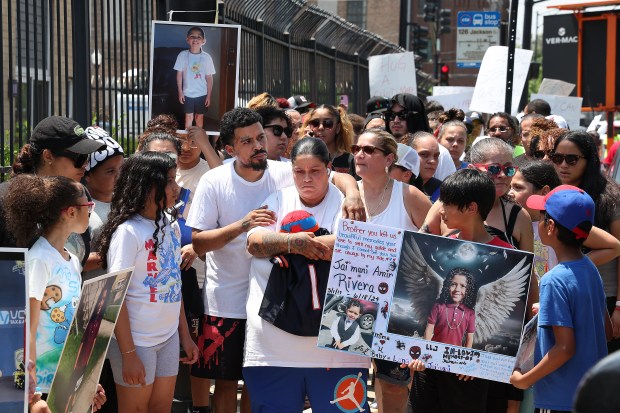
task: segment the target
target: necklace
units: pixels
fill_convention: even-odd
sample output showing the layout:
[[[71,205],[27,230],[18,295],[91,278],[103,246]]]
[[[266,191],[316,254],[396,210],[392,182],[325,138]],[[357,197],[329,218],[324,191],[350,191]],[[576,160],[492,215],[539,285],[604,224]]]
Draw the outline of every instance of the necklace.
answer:
[[[456,326],[454,326],[454,322],[456,321],[456,310],[460,308],[458,306],[454,308],[453,316],[452,320],[453,324],[451,326],[448,313],[448,309],[447,306],[445,310],[446,314],[446,319],[447,325],[450,330],[454,330],[459,328],[464,318],[465,311],[461,310],[461,315],[462,315],[460,320]]]
[[[380,209],[383,203],[387,189],[391,181],[391,178],[388,178],[388,179],[385,186],[380,200],[373,212],[370,211],[370,206],[366,199],[366,195],[364,192],[364,201],[366,205],[366,210],[367,208],[369,218],[372,219],[372,217],[377,216],[376,212]]]

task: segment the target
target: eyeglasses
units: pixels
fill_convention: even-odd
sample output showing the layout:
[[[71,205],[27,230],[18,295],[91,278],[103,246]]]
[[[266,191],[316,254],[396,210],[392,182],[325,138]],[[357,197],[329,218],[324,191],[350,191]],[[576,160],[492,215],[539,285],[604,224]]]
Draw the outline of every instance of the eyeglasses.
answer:
[[[314,119],[309,121],[309,125],[313,128],[317,128],[322,124],[324,129],[332,129],[335,125],[335,121],[332,119],[324,119],[322,120],[318,119]]]
[[[386,154],[386,151],[383,150],[377,147],[369,145],[359,146],[361,145],[352,145],[351,148],[351,152],[354,156],[355,155],[360,151],[362,151],[366,154],[371,155],[377,150],[382,152],[382,153]]]
[[[501,126],[503,127],[488,128],[488,132],[497,132],[501,133],[505,132],[510,129],[513,129],[510,127],[505,127]]]
[[[559,153],[553,153],[549,156],[551,160],[554,164],[559,165],[566,161],[567,165],[572,166],[576,165],[580,158],[581,159],[586,159],[585,157],[580,155],[574,154],[567,154],[567,155]]]
[[[198,149],[199,147],[196,142],[188,137],[184,138],[180,138],[182,148],[187,147],[185,148],[194,149]]]
[[[551,150],[537,150],[532,152],[532,156],[536,159],[543,159],[546,155],[550,156],[552,152]]]
[[[272,128],[272,131],[275,136],[279,137],[284,133],[289,138],[292,134],[292,128],[285,127],[281,127],[283,126],[276,124],[272,124],[274,125],[266,125],[262,128]],[[325,125],[323,127],[327,128]]]
[[[405,121],[409,116],[410,112],[406,111],[402,111],[398,112],[387,111],[385,114],[385,119],[386,121],[390,121],[394,120],[398,117],[401,121]]]
[[[84,204],[81,204],[71,205],[63,209],[63,211],[66,210],[71,207],[88,207],[88,213],[90,214],[94,208],[95,204],[95,202],[91,201]]]
[[[80,170],[84,165],[88,159],[89,154],[80,154],[66,150],[62,151],[57,151],[52,153],[57,156],[65,157],[72,160],[75,168]]]
[[[473,165],[479,168],[485,169],[488,175],[493,176],[498,176],[502,171],[508,177],[513,177],[516,173],[518,169],[516,166],[509,165],[491,164],[475,164]]]

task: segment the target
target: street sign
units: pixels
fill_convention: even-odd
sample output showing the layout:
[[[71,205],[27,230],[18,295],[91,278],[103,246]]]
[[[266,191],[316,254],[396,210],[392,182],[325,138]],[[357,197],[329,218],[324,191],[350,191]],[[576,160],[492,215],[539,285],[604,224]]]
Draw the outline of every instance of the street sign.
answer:
[[[457,23],[457,44],[456,59],[457,67],[462,68],[479,68],[483,57],[487,49],[492,46],[499,45],[500,37],[500,12],[468,11],[466,12],[458,12]]]

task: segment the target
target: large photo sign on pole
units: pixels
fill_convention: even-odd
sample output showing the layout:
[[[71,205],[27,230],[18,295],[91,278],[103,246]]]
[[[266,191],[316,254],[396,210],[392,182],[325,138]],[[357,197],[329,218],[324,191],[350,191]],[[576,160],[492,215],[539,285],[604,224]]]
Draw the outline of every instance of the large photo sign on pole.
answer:
[[[400,93],[409,93],[417,96],[416,70],[413,51],[412,52],[399,53],[373,56],[368,58],[369,62],[369,84],[371,96],[384,96],[388,98]]]
[[[530,253],[455,239],[411,232],[354,221],[341,220],[332,262],[318,346],[341,351],[347,351],[401,363],[417,359],[423,360],[428,368],[504,382],[508,382],[514,366],[523,328],[533,257]]]
[[[47,402],[52,412],[89,412],[116,322],[130,282],[134,267],[103,275],[84,282],[81,297],[68,331],[66,340],[50,390]]]

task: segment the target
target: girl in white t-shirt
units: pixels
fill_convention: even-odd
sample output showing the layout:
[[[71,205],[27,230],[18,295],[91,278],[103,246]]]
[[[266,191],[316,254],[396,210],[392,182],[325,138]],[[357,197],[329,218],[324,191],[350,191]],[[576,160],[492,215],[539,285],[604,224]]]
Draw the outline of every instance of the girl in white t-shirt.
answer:
[[[134,272],[115,330],[115,337],[112,341],[108,353],[116,385],[120,411],[145,411],[162,412],[171,410],[175,383],[178,370],[179,341],[186,355],[180,360],[190,365],[198,359],[198,350],[190,336],[182,304],[180,271],[181,251],[180,231],[178,225],[165,211],[173,206],[179,193],[179,186],[175,183],[176,167],[175,160],[167,154],[147,151],[138,153],[127,159],[121,169],[112,200],[109,220],[103,227],[100,239],[100,255],[107,258],[108,270],[113,271],[133,266]]]
[[[7,226],[19,247],[31,247],[26,256],[26,266],[29,282],[30,312],[30,355],[36,359],[35,366],[36,382],[28,385],[38,387],[31,406],[32,411],[45,411],[46,407],[45,402],[39,400],[40,394],[49,391],[67,335],[81,292],[81,265],[77,257],[64,248],[71,233],[81,234],[88,228],[89,216],[94,204],[88,200],[84,187],[79,183],[63,176],[43,177],[33,175],[18,175],[12,179],[4,202],[7,215]],[[105,396],[100,387],[94,401],[95,411],[105,402]]]

